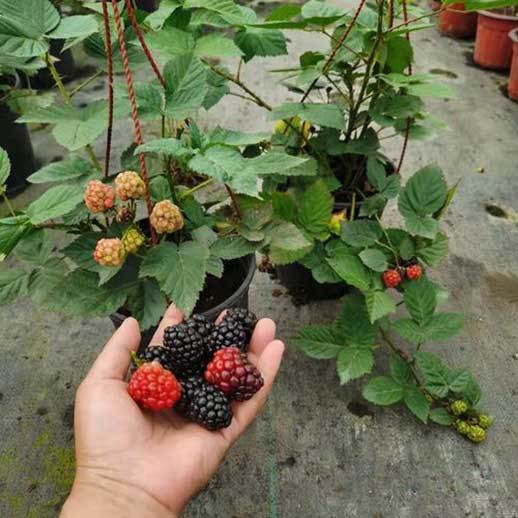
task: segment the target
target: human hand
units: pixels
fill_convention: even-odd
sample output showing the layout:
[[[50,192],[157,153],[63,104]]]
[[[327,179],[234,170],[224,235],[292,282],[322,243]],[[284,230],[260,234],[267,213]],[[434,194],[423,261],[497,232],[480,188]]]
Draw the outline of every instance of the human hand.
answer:
[[[279,368],[284,349],[283,343],[275,339],[275,323],[268,319],[259,320],[252,337],[249,352],[250,359],[259,369],[264,379],[264,387],[249,401],[233,405],[234,416],[230,427],[215,432],[209,431],[173,412],[150,413],[141,409],[128,394],[124,379],[130,364],[130,354],[139,347],[140,335],[137,321],[129,317],[108,342],[77,391],[75,411],[76,475],[72,491],[62,510],[62,518],[76,518],[84,516],[100,518],[178,516],[191,497],[205,486],[217,469],[227,451],[259,413],[266,401]],[[165,327],[179,323],[183,318],[183,314],[171,305],[165,315],[150,344],[161,344]]]

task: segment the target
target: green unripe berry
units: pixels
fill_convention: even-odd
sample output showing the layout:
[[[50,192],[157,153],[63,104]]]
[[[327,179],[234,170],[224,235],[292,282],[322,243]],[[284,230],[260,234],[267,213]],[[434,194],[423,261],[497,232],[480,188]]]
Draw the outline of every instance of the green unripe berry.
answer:
[[[478,422],[479,426],[485,430],[489,428],[492,424],[493,422],[493,418],[485,414],[480,414],[478,417]]]
[[[467,436],[472,442],[476,443],[480,443],[484,441],[486,437],[486,431],[481,427],[477,425],[471,425]]]
[[[469,423],[463,420],[459,419],[457,419],[454,425],[458,433],[462,435],[466,435],[470,432],[471,426]]]
[[[433,403],[434,401],[433,397],[430,394],[426,393],[425,396],[426,400],[430,403]]]
[[[453,401],[450,405],[450,408],[452,412],[455,416],[460,416],[464,414],[468,411],[468,405],[465,401],[461,400],[455,400],[457,401]]]

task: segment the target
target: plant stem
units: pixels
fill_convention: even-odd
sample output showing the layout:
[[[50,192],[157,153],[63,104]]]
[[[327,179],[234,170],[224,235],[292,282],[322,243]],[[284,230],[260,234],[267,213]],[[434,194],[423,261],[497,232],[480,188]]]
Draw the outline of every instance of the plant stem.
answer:
[[[206,180],[188,190],[183,192],[180,197],[180,199],[183,199],[191,195],[199,190],[200,190],[214,182],[214,178],[210,178]]]
[[[72,99],[70,95],[66,89],[60,76],[53,62],[49,53],[45,54],[45,61],[53,79],[63,99],[68,106],[72,106]],[[99,162],[91,145],[87,143],[86,150],[94,167],[99,170],[102,170],[101,164]]]
[[[238,203],[237,198],[235,194],[228,184],[224,184],[227,191],[231,199],[234,210],[239,221],[243,220],[242,219],[242,213]]]
[[[405,352],[398,348],[391,340],[388,336],[386,332],[380,327],[380,333],[383,339],[393,352],[398,355],[401,359],[405,361],[411,370],[413,376],[419,386],[422,387],[420,379],[415,368],[413,359],[409,359],[409,355]]]
[[[411,24],[422,19],[432,17],[430,16],[435,16],[439,15],[441,11],[445,10],[445,6],[442,6],[439,10],[435,11],[431,11],[425,14],[420,16],[403,22],[403,23],[396,25],[392,27],[387,31],[385,32],[391,32]],[[464,11],[458,11],[461,12],[466,12]]]
[[[98,71],[81,83],[76,87],[69,93],[70,98],[72,98],[81,90],[87,86],[96,79],[103,74],[103,70],[98,70]]]
[[[15,210],[8,197],[4,186],[0,186],[1,191],[1,195],[6,204],[11,215],[11,216],[16,217]]]

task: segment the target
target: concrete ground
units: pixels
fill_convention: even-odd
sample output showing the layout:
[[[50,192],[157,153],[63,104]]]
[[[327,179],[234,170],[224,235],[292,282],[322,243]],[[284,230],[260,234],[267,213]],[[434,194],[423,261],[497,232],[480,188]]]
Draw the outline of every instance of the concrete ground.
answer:
[[[506,77],[472,67],[466,57],[474,44],[443,38],[433,29],[416,36],[416,70],[434,71],[458,91],[458,100],[430,100],[429,110],[450,127],[433,140],[411,145],[403,171],[404,176],[433,160],[443,167],[450,181],[461,180],[459,192],[443,225],[450,238],[451,252],[448,260],[434,275],[451,293],[449,308],[466,312],[466,329],[458,338],[434,347],[450,364],[469,367],[477,376],[486,395],[486,408],[497,419],[486,443],[476,447],[440,426],[423,426],[401,407],[379,408],[365,404],[360,395],[360,383],[340,387],[333,363],[313,361],[289,347],[275,390],[265,412],[230,453],[207,489],[192,502],[184,516],[248,518],[276,517],[355,518],[518,517],[518,416],[518,187],[516,149],[518,130],[518,107],[502,95],[499,89]],[[74,391],[113,328],[107,319],[71,319],[36,308],[26,299],[1,309],[2,346],[0,350],[0,515],[7,518],[55,516],[73,478],[72,417]],[[338,302],[324,302],[295,308],[286,294],[271,296],[279,287],[265,275],[257,274],[250,292],[250,305],[258,314],[276,318],[280,336],[288,342],[300,325],[328,320],[338,311]],[[297,52],[320,45],[313,38],[291,38],[289,59],[263,60],[262,67],[243,71],[243,80],[259,89],[272,104],[281,103],[285,90],[276,86],[266,70],[290,63]],[[207,123],[251,131],[271,127],[261,111],[230,98],[206,118]],[[37,154],[43,162],[63,153],[45,130],[33,134]],[[116,149],[122,150],[130,133],[126,121],[116,131]],[[502,208],[508,216],[499,219],[486,212],[488,204]],[[399,156],[399,141],[387,151],[392,158]],[[100,90],[89,90],[87,97],[103,95]],[[32,198],[36,192],[30,189],[21,199]]]

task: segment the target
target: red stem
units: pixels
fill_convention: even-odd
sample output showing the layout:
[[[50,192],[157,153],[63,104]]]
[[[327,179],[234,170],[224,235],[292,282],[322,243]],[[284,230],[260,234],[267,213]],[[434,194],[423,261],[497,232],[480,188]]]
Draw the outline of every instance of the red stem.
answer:
[[[164,89],[166,88],[166,84],[157,64],[152,55],[146,43],[141,29],[136,18],[135,12],[132,4],[132,0],[126,0],[126,8],[128,16],[138,38],[140,42],[144,52],[152,68],[161,84]]]
[[[135,134],[135,141],[137,145],[143,144],[142,131],[140,121],[138,115],[138,109],[135,95],[133,79],[129,64],[129,62],[124,37],[121,18],[117,3],[117,0],[111,0],[112,4],[119,45],[119,49],[122,59],[125,78],[127,86],[130,103],[132,108],[131,115],[133,121]],[[149,218],[153,208],[149,192],[149,181],[144,154],[140,153],[139,158],[141,169],[141,175],[146,186],[145,199]],[[152,242],[154,245],[158,242],[154,228],[150,225]]]
[[[331,53],[323,67],[322,71],[322,75],[326,75],[339,49],[345,41],[353,27],[362,9],[365,4],[366,0],[361,0],[359,5],[350,23],[342,35],[333,49]],[[320,78],[321,77],[317,77],[309,86],[302,97],[300,102],[303,103],[308,97]]]
[[[227,191],[231,199],[233,207],[237,217],[241,222],[242,218],[242,213],[238,202],[234,192],[233,191],[228,184],[224,184]]]
[[[102,5],[105,34],[105,42],[107,58],[108,86],[108,98],[109,108],[107,137],[105,155],[104,177],[107,178],[109,175],[110,160],[113,128],[113,101],[114,103],[113,94],[113,53],[109,23],[109,18],[107,4],[107,0],[102,0]]]

